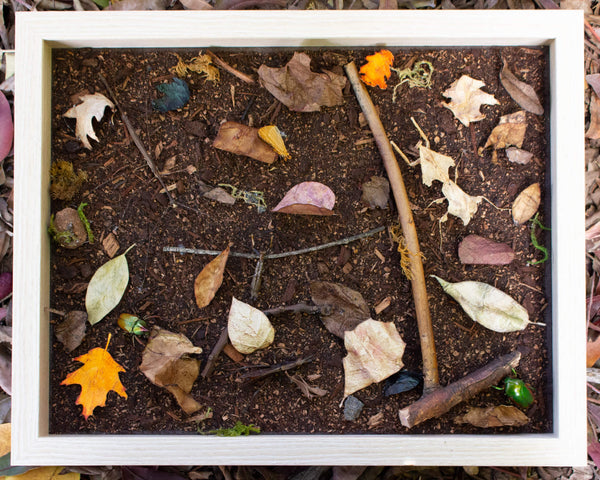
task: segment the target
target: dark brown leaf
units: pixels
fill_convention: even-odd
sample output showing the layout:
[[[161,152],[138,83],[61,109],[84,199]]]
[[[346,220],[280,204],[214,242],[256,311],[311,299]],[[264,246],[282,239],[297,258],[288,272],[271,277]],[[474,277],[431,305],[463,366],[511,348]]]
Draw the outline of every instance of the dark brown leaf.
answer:
[[[517,79],[513,72],[508,68],[506,60],[503,60],[504,64],[500,74],[500,81],[509,94],[513,99],[518,104],[524,109],[537,115],[542,115],[544,111],[543,108],[535,91],[531,86]]]
[[[389,182],[385,177],[372,176],[370,181],[367,182],[362,185],[362,192],[363,190],[361,201],[372,209],[379,208],[383,209],[387,208],[390,188]]]
[[[321,315],[321,319],[328,331],[343,339],[345,331],[352,330],[365,320],[370,318],[369,308],[364,299],[360,293],[340,284],[328,282],[323,282],[317,281],[310,284],[310,289],[312,301],[319,307],[330,307],[331,311],[330,315]]]
[[[236,154],[247,156],[265,163],[270,164],[274,162],[278,156],[276,152],[266,143],[259,138],[257,129],[235,122],[229,121],[222,124],[219,130],[218,134],[213,143],[213,147]]]
[[[83,311],[71,311],[66,314],[63,322],[56,326],[55,330],[55,334],[57,338],[64,346],[67,351],[70,352],[76,349],[81,343],[85,335],[87,319],[87,313]]]
[[[457,423],[466,423],[483,428],[489,428],[507,426],[522,426],[529,423],[529,418],[520,410],[513,406],[508,406],[502,405],[498,406],[485,408],[470,408],[465,415],[456,417],[454,421]]]
[[[346,84],[345,76],[326,71],[320,74],[310,71],[310,57],[303,53],[296,52],[292,58],[283,68],[272,68],[262,64],[258,70],[261,83],[272,95],[293,111],[305,112],[320,111],[321,106],[337,106],[343,103],[342,90]]]
[[[499,243],[489,239],[473,234],[465,237],[458,247],[458,253],[461,263],[466,264],[476,264],[503,265],[511,263],[515,257],[513,250],[507,245],[503,243]]]

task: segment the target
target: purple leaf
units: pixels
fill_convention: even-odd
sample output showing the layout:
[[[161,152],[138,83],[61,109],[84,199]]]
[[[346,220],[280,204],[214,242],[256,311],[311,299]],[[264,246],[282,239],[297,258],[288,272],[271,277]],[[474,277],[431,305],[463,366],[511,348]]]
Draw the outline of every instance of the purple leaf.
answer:
[[[588,444],[588,454],[592,459],[596,465],[600,465],[600,443],[596,442],[595,442]]]
[[[286,194],[276,207],[271,211],[275,212],[295,214],[318,215],[333,215],[333,209],[335,202],[335,196],[332,190],[325,185],[318,182],[303,182],[292,187]]]
[[[0,274],[0,299],[3,299],[9,295],[12,291],[12,273],[8,272]]]
[[[511,263],[515,257],[513,250],[506,244],[500,243],[475,235],[469,235],[459,244],[458,253],[461,263],[466,264],[478,264],[501,265]]]
[[[13,141],[14,130],[11,110],[8,101],[3,93],[0,90],[0,163],[10,153]]]

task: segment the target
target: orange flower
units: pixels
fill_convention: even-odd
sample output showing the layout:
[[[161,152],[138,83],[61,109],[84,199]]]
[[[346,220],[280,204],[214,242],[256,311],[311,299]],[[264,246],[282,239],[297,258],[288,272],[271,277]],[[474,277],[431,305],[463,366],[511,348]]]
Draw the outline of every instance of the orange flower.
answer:
[[[377,86],[382,89],[386,89],[387,87],[386,81],[391,74],[390,67],[393,63],[394,57],[390,51],[386,50],[381,50],[373,55],[367,56],[367,63],[361,67],[359,73],[363,82],[370,86]]]

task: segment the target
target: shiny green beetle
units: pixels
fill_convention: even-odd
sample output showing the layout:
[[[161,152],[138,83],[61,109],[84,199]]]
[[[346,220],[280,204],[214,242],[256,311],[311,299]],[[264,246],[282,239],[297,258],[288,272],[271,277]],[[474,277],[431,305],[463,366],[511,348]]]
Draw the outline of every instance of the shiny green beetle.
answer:
[[[143,335],[148,331],[146,322],[134,315],[126,313],[124,313],[119,316],[118,321],[118,325],[124,330],[137,336]]]
[[[534,398],[532,392],[522,379],[508,377],[504,379],[504,393],[510,398],[519,406],[523,408],[527,408],[534,402]]]

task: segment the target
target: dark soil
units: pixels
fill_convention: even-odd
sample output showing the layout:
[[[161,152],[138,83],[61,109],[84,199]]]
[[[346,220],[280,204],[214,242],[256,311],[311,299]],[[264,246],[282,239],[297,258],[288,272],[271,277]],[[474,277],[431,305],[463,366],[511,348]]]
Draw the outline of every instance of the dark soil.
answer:
[[[50,433],[194,432],[232,426],[237,420],[259,426],[263,432],[406,433],[398,419],[398,410],[419,398],[420,389],[386,398],[381,382],[354,394],[366,405],[357,421],[345,421],[340,402],[343,396],[343,342],[325,329],[317,315],[287,314],[271,318],[276,331],[274,344],[235,363],[222,353],[211,377],[197,381],[191,394],[215,415],[201,424],[188,420],[168,391],[152,385],[138,369],[144,346],[115,324],[120,313],[130,312],[173,332],[183,333],[205,351],[199,357],[203,364],[226,324],[232,296],[262,309],[310,301],[308,283],[316,279],[340,283],[360,292],[371,306],[374,319],[394,323],[407,345],[403,361],[409,370],[421,370],[421,357],[410,284],[400,271],[400,257],[387,232],[348,245],[265,263],[258,300],[250,301],[250,285],[256,261],[230,257],[223,284],[212,303],[201,311],[196,307],[193,291],[194,279],[211,257],[165,253],[162,247],[175,246],[222,250],[231,242],[231,251],[277,253],[318,245],[397,222],[396,209],[368,210],[361,203],[361,185],[375,175],[386,175],[368,127],[359,125],[359,107],[350,88],[345,89],[345,105],[302,114],[289,111],[258,85],[247,85],[223,70],[220,83],[207,82],[195,74],[185,78],[191,89],[190,103],[178,111],[162,114],[152,111],[151,101],[157,97],[156,86],[173,78],[170,70],[178,61],[171,50],[55,50],[53,77],[53,159],[70,160],[90,178],[72,202],[53,201],[53,211],[87,202],[86,212],[98,241],[73,250],[52,246],[52,307],[63,311],[85,310],[85,287],[94,272],[109,259],[101,243],[112,232],[120,244],[119,254],[135,243],[128,255],[130,282],[121,302],[104,320],[89,329],[83,343],[71,354],[55,339],[52,346]],[[413,116],[430,139],[432,148],[457,160],[457,183],[470,195],[482,195],[502,209],[508,209],[519,192],[535,181],[547,186],[548,128],[545,117],[527,114],[528,128],[523,148],[534,153],[537,160],[525,166],[509,163],[501,150],[495,164],[489,151],[476,155],[501,116],[520,109],[498,82],[503,56],[519,77],[537,89],[548,111],[547,50],[524,48],[477,48],[469,49],[393,49],[398,67],[414,55],[434,63],[432,89],[400,87],[400,98],[392,104],[392,90],[369,89],[390,138],[408,152],[420,139],[409,118]],[[530,242],[530,224],[514,226],[509,210],[498,210],[484,201],[467,227],[453,215],[440,228],[438,221],[446,211],[446,203],[431,203],[442,197],[439,181],[428,187],[422,184],[420,168],[401,164],[424,255],[425,273],[438,275],[450,281],[475,280],[493,284],[524,304],[533,321],[544,321],[550,310],[545,265],[527,266],[527,262],[541,257]],[[451,383],[504,354],[519,348],[524,354],[517,374],[534,388],[536,401],[527,412],[532,421],[522,429],[500,428],[493,432],[552,432],[550,328],[530,326],[520,333],[498,334],[472,322],[457,304],[428,276],[428,289],[442,386]],[[174,156],[176,166],[163,178],[177,200],[194,209],[172,208],[116,113],[94,126],[100,142],[87,152],[74,137],[74,121],[61,116],[71,105],[70,96],[85,89],[109,96],[98,77],[103,72],[149,152],[159,154],[156,162],[160,170]],[[109,393],[107,404],[86,421],[75,403],[80,388],[59,385],[66,375],[82,365],[71,359],[104,344],[111,332],[110,354],[127,370],[120,375],[129,399]],[[220,123],[226,120],[252,122],[254,126],[275,124],[287,134],[286,145],[293,158],[268,165],[212,148]],[[465,129],[442,104],[442,92],[464,73],[483,81],[501,105],[481,108],[487,118]],[[334,217],[286,215],[269,212],[292,185],[309,180],[325,183],[337,194]],[[458,261],[457,244],[471,232],[510,244],[518,258],[508,266],[464,266]],[[292,372],[328,392],[324,397],[306,398],[283,372],[255,382],[239,381],[250,366],[275,364],[314,354],[315,360]],[[474,433],[482,430],[452,422],[470,406],[487,406],[508,403],[502,392],[489,389],[443,416],[413,428],[410,433]],[[263,213],[239,200],[232,207],[208,200],[199,195],[202,182],[263,191],[269,211]],[[254,73],[261,64],[281,67],[292,57],[292,50],[216,51],[242,72]],[[353,58],[360,67],[370,50],[308,50],[315,72],[325,68],[342,73],[342,66]],[[392,304],[377,316],[372,308],[388,296]],[[382,422],[371,427],[368,419],[383,412]],[[178,51],[185,60],[194,57],[198,50]],[[549,198],[542,193],[542,205],[549,205]],[[52,326],[62,319],[52,314]],[[548,226],[549,214],[540,218]]]

